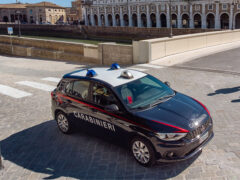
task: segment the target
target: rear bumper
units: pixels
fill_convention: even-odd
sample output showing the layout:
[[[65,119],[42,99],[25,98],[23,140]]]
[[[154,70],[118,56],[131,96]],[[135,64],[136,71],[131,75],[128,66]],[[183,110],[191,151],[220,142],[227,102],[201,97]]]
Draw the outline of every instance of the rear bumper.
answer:
[[[181,161],[189,159],[193,157],[202,151],[203,148],[213,139],[214,135],[213,131],[206,140],[201,144],[197,147],[186,154],[185,156],[181,157],[177,157],[169,159],[162,158],[158,159],[158,162],[174,162]]]

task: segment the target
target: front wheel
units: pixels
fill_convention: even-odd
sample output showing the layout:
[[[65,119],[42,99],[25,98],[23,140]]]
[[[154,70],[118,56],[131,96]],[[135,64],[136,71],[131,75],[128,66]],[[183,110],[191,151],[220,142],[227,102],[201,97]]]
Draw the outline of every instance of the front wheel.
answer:
[[[132,154],[137,162],[142,165],[146,167],[149,167],[155,164],[156,161],[155,152],[152,146],[148,141],[143,138],[137,137],[138,138],[134,138],[131,142],[131,150]]]

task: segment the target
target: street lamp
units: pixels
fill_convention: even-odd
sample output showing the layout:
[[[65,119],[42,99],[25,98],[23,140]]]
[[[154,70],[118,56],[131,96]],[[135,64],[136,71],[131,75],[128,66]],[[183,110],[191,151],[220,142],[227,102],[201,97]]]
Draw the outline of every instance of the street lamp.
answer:
[[[169,8],[170,16],[170,32],[169,37],[172,38],[173,36],[172,22],[172,0],[169,0],[169,6],[170,10]]]
[[[17,10],[16,13],[18,16],[18,28],[19,32],[18,33],[18,37],[22,36],[21,35],[20,22],[20,14],[21,14],[20,10]]]

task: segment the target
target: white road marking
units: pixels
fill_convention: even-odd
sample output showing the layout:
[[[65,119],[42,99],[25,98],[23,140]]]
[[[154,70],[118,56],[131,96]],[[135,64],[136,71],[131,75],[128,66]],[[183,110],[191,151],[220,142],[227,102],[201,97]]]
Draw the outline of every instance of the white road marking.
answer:
[[[42,90],[47,91],[51,91],[55,89],[56,87],[50,85],[39,83],[28,81],[19,81],[21,82],[16,82],[16,84],[18,84],[28,86],[33,88]]]
[[[159,68],[164,68],[164,67],[156,65],[150,64],[139,64],[136,66],[140,66],[147,67],[161,69]]]
[[[2,94],[15,98],[22,98],[27,96],[31,96],[32,94],[27,92],[16,89],[8,86],[2,85],[0,83],[0,94]]]
[[[58,78],[52,77],[49,77],[41,79],[45,81],[57,82],[57,83],[62,79]]]
[[[134,67],[128,67],[130,68],[126,68],[128,69],[140,71],[147,71],[147,69],[136,68]]]

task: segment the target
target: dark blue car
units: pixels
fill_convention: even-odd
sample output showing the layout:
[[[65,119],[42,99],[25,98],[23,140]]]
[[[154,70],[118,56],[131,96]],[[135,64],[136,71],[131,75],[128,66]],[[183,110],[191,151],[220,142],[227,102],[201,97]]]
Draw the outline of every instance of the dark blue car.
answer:
[[[59,129],[66,134],[72,133],[79,125],[83,130],[93,131],[105,136],[120,138],[122,140],[128,143],[133,156],[141,165],[148,166],[153,165],[156,161],[167,162],[183,160],[190,158],[199,153],[202,149],[214,136],[212,119],[208,110],[202,103],[192,98],[173,90],[169,87],[169,83],[164,83],[149,74],[129,69],[121,69],[118,64],[114,64],[109,68],[101,68],[83,69],[64,75],[57,87],[52,93],[52,113],[57,122]]]

